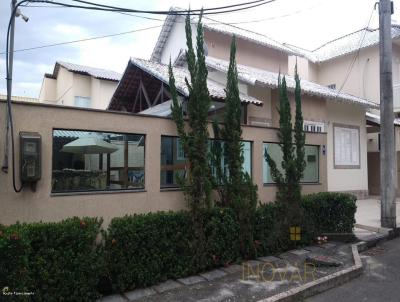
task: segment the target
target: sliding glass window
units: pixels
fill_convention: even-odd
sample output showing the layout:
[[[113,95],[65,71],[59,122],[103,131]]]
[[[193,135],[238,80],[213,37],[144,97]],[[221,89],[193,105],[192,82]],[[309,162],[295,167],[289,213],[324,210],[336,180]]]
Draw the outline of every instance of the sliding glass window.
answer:
[[[306,166],[303,177],[301,180],[302,183],[319,183],[319,146],[311,145],[305,145],[305,156]],[[263,153],[264,155],[265,149],[277,165],[279,170],[283,173],[282,165],[281,165],[283,158],[281,147],[276,143],[263,143]],[[271,174],[270,168],[263,155],[263,183],[268,184],[274,183]]]
[[[64,192],[107,191],[133,189],[144,189],[145,136],[140,134],[131,134],[73,130],[64,130],[58,129],[53,131],[53,158],[52,181],[52,192],[59,193]]]

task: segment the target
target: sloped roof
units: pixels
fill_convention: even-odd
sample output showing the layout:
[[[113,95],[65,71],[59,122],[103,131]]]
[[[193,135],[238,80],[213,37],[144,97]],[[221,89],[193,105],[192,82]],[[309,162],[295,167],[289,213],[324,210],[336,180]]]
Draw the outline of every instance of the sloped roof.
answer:
[[[323,45],[312,51],[312,52],[316,57],[318,62],[322,62],[347,54],[357,51],[360,48],[365,48],[379,44],[379,29],[364,28],[331,41]],[[400,27],[397,25],[393,25],[391,30],[392,34],[392,39],[396,39],[400,37]]]
[[[294,50],[277,41],[266,36],[265,35],[248,30],[235,26],[212,19],[208,17],[203,16],[203,27],[205,30],[222,33],[230,36],[234,35],[239,38],[261,45],[269,47],[283,52],[289,54],[297,54]],[[157,41],[151,56],[151,60],[159,62],[161,58],[161,54],[174,24],[177,20],[177,15],[172,14],[167,16],[165,20]],[[181,8],[171,7],[169,11],[184,11]],[[197,22],[197,17],[192,17],[193,22]]]
[[[335,90],[306,80],[301,80],[301,89],[304,94],[326,98],[330,100],[352,103],[372,108],[377,108],[379,107],[376,103],[345,93],[339,93]],[[278,78],[280,74],[242,65],[238,64],[237,67],[239,79],[244,82],[253,85],[257,83],[273,88],[278,88]],[[207,66],[226,73],[230,63],[224,60],[208,57],[207,56],[206,62]],[[294,77],[285,75],[287,86],[289,90],[294,91],[295,87],[295,82]]]
[[[367,112],[366,115],[366,119],[372,122],[380,125],[380,116],[369,112]],[[396,126],[400,126],[400,118],[394,118],[394,125]]]
[[[373,29],[369,28],[366,28],[356,31],[330,41],[311,51],[297,46],[286,43],[284,45],[314,63],[321,63],[333,59],[358,51],[358,49],[362,49],[377,45],[379,44],[379,28]],[[400,38],[400,25],[392,25],[392,39],[396,39]]]
[[[61,61],[57,61],[52,74],[45,74],[45,77],[52,78],[57,78],[58,71],[61,66],[72,72],[90,76],[103,80],[118,81],[121,79],[121,74],[114,71],[103,69],[92,67],[65,62]]]
[[[157,78],[163,82],[167,84],[169,83],[169,74],[168,65],[152,61],[141,59],[135,58],[131,58],[130,62],[136,66]],[[178,67],[173,67],[173,71],[175,79],[175,84],[177,89],[182,95],[187,96],[189,95],[189,92],[185,82],[185,78],[191,79],[189,72],[186,68]],[[208,79],[207,82],[207,86],[211,97],[218,99],[225,99],[226,96],[225,91],[225,86],[212,80]],[[241,101],[245,103],[249,103],[257,105],[262,105],[262,101],[255,98],[242,93],[240,93],[240,97]]]
[[[232,25],[224,23],[205,17],[204,18],[204,22],[203,27],[207,30],[217,32],[231,36],[235,35],[236,37],[264,46],[281,51],[288,54],[295,54],[294,50],[277,41],[262,34],[258,33],[248,30]]]

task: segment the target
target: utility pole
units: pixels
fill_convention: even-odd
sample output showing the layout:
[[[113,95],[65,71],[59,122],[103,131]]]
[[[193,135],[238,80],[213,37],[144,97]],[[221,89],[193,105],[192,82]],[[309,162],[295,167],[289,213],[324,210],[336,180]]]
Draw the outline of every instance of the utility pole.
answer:
[[[13,63],[14,41],[15,18],[14,16],[11,21],[10,34],[9,47],[6,51],[8,52],[8,57],[9,71],[6,76],[7,80],[7,90],[10,93],[7,93],[7,97],[12,97],[12,92],[11,81],[9,81],[9,78],[12,78]],[[8,161],[9,148],[10,128],[8,110],[6,110],[6,131],[5,135],[4,154],[2,166],[2,171],[8,174],[8,165],[9,159]],[[16,5],[17,0],[11,0],[11,14],[14,10]]]
[[[12,16],[10,30],[9,47],[6,51],[8,52],[8,65],[9,67],[7,76],[6,74],[7,82],[7,106],[11,100],[12,96],[12,81],[13,65],[14,45],[14,41],[15,21],[16,17],[21,16],[24,21],[28,22],[29,18],[21,13],[20,9],[16,9],[15,16]],[[7,107],[6,113],[6,129],[4,149],[4,154],[3,161],[1,169],[4,173],[8,173],[8,161],[9,148],[10,130],[10,126],[8,109]],[[11,0],[11,14],[13,14],[17,4],[17,0]]]
[[[395,201],[396,197],[397,177],[397,171],[395,145],[393,101],[392,63],[392,48],[391,25],[392,4],[390,0],[379,0],[379,29],[380,41],[379,45],[380,57],[380,119],[381,123],[380,132],[381,145],[380,156],[381,201],[381,226],[388,228],[396,228],[396,205]]]

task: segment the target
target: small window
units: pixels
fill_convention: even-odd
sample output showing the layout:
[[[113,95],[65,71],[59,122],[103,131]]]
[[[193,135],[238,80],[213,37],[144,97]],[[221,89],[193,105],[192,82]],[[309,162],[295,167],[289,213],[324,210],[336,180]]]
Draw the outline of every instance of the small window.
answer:
[[[52,192],[58,193],[63,192],[100,191],[107,191],[129,189],[144,189],[144,156],[145,136],[140,134],[134,134],[112,133],[92,131],[64,130],[53,130],[53,158],[52,181]]]
[[[318,133],[325,132],[325,125],[323,122],[305,121],[304,122],[303,127],[304,131],[309,132],[314,132]]]
[[[311,145],[305,145],[305,157],[306,165],[301,183],[319,183],[319,146]],[[278,143],[263,143],[263,155],[266,149],[268,153],[276,163],[279,169],[282,173],[284,171],[282,167],[283,156],[281,148]],[[263,183],[268,184],[274,183],[271,173],[270,168],[264,156],[263,167]]]
[[[359,127],[354,126],[338,125],[334,125],[334,129],[333,133],[334,137],[334,164],[335,168],[352,168],[356,169],[360,168],[360,132]]]
[[[74,101],[74,106],[78,107],[87,108],[91,108],[91,99],[92,98],[88,97],[75,96]]]

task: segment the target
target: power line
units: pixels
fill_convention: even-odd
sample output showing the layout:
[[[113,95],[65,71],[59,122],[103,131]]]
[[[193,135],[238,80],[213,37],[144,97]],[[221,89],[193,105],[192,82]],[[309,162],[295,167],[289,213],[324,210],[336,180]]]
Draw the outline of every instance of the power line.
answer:
[[[91,37],[75,40],[62,42],[43,45],[33,47],[25,48],[14,50],[14,54],[16,52],[20,52],[33,50],[51,47],[70,44],[84,42],[110,37],[118,36],[123,35],[130,34],[143,31],[149,30],[162,27],[162,25],[155,25],[157,26],[153,26],[134,30],[117,33],[99,36]],[[6,54],[6,52],[2,52],[0,55],[2,55]]]
[[[360,40],[359,46],[350,64],[348,69],[344,80],[337,93],[337,95],[339,95],[344,87],[350,75],[355,63],[357,60],[364,41],[366,35],[371,21],[372,19],[375,8],[373,7],[366,26],[364,29],[364,34],[363,34],[361,39]]]
[[[219,7],[200,9],[190,10],[162,11],[140,10],[111,6],[99,4],[92,2],[77,0],[72,0],[72,1],[81,3],[85,4],[89,4],[89,6],[83,5],[68,4],[60,2],[45,0],[31,0],[28,2],[39,3],[44,3],[66,7],[93,10],[101,11],[122,12],[128,12],[148,14],[165,15],[187,15],[188,13],[191,15],[212,15],[245,10],[252,8],[257,7],[277,1],[278,0],[259,0],[232,5]]]

